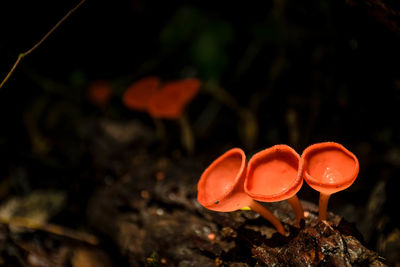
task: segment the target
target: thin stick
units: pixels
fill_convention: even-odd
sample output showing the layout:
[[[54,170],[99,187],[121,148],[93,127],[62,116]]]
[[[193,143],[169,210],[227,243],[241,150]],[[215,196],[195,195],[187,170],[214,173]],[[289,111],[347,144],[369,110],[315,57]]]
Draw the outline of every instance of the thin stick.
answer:
[[[39,47],[56,29],[73,13],[87,0],[82,0],[73,8],[60,20],[45,34],[39,42],[38,42],[31,48],[25,52],[19,54],[17,59],[16,61],[0,85],[0,90],[13,73],[20,62],[22,58],[23,58],[31,53]]]
[[[50,233],[57,235],[66,237],[93,245],[97,245],[100,241],[96,237],[88,233],[82,232],[72,229],[68,228],[58,225],[47,223],[39,223],[32,219],[24,217],[14,217],[10,219],[0,218],[0,223],[2,224],[21,227],[29,229],[38,230]]]

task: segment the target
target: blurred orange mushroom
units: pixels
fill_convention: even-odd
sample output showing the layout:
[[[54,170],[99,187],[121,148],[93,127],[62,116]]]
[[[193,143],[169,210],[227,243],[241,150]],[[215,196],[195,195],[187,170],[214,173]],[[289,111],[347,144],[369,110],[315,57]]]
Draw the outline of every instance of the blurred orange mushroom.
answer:
[[[201,85],[200,80],[193,78],[183,80],[168,82],[162,87],[160,91],[152,96],[149,102],[148,109],[149,114],[154,118],[178,120],[181,126],[182,134],[182,142],[185,148],[190,152],[192,152],[194,148],[194,137],[184,111],[186,105],[195,97],[199,90]]]
[[[123,96],[123,102],[126,107],[130,109],[141,111],[147,111],[149,106],[150,100],[160,89],[161,82],[159,78],[154,76],[150,76],[142,79],[134,83],[128,87]]]
[[[101,107],[103,107],[107,105],[110,99],[112,92],[111,84],[107,81],[103,80],[97,80],[90,83],[87,90],[88,97],[90,102],[95,105]]]
[[[273,202],[285,200],[288,200],[295,212],[298,226],[300,225],[300,221],[304,218],[304,212],[301,204],[296,194],[300,189],[302,187],[303,181],[299,168],[300,164],[300,157],[294,149],[284,144],[273,146],[257,153],[250,159],[245,182],[245,192],[251,197],[256,200],[264,202]]]
[[[159,92],[152,97],[149,102],[148,110],[151,115],[156,118],[160,118],[177,120],[182,116],[184,108],[190,100],[192,100],[198,92],[201,84],[199,80],[192,78],[179,81],[168,82],[163,86]]]
[[[233,148],[226,152],[209,165],[203,173],[198,183],[198,193],[197,198],[199,203],[206,208],[214,211],[225,212],[231,212],[242,208],[247,207],[257,212],[263,217],[272,223],[280,234],[285,235],[285,231],[280,221],[267,209],[247,195],[244,190],[244,183],[246,175],[247,163],[245,153],[240,148]]]
[[[328,201],[331,195],[332,194],[345,189],[352,185],[358,175],[359,169],[359,163],[357,157],[343,146],[340,144],[333,142],[323,142],[314,144],[306,148],[302,154],[302,170],[304,178],[309,185],[314,189],[320,192],[319,207],[319,220],[326,220]]]

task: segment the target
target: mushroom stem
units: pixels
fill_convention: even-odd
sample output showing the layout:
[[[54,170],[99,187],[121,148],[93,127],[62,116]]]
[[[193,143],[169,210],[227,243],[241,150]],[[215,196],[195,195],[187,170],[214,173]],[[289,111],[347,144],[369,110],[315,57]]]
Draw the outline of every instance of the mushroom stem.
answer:
[[[183,113],[179,118],[179,122],[181,129],[181,141],[183,146],[189,154],[193,154],[195,145],[195,141],[192,129],[191,128],[189,121],[185,113]]]
[[[321,192],[320,194],[319,203],[319,219],[322,220],[326,220],[327,216],[327,212],[328,202],[331,195],[330,194],[326,194]]]
[[[153,118],[154,126],[155,124],[157,138],[163,142],[167,141],[166,140],[166,133],[165,126],[162,120],[161,119],[152,117]]]
[[[257,202],[253,200],[250,204],[249,207],[254,211],[258,213],[263,217],[268,220],[271,224],[273,224],[277,231],[281,234],[285,236],[287,234],[286,233],[280,221],[267,209],[263,206]]]
[[[304,219],[304,211],[302,206],[297,196],[298,195],[295,195],[288,199],[288,201],[292,207],[296,215],[297,226],[299,227],[300,225],[301,220]]]

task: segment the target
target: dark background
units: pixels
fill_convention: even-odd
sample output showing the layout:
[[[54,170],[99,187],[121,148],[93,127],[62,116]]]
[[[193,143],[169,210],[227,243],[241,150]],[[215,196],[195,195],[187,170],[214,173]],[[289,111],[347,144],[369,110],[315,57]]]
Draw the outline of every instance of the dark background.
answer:
[[[93,1],[89,0],[35,51],[23,60],[11,78],[0,91],[0,179],[11,181],[11,186],[0,196],[3,200],[12,195],[24,195],[37,188],[60,189],[69,193],[70,225],[78,225],[84,222],[84,209],[77,208],[95,188],[105,182],[94,178],[97,172],[91,168],[92,161],[86,140],[82,139],[79,130],[85,119],[94,117],[122,121],[137,118],[152,128],[151,120],[144,114],[131,111],[122,106],[121,96],[129,84],[147,75],[156,75],[166,80],[195,76],[208,85],[217,85],[230,95],[237,105],[253,114],[259,131],[248,140],[239,129],[249,127],[243,117],[204,89],[187,109],[197,138],[197,149],[194,157],[205,166],[227,149],[234,146],[243,147],[248,155],[278,143],[290,144],[300,153],[310,144],[322,141],[337,141],[356,154],[360,162],[360,174],[355,183],[347,190],[333,195],[329,208],[357,223],[372,249],[379,250],[379,237],[386,237],[400,229],[396,211],[398,180],[400,161],[398,116],[400,99],[400,35],[368,12],[343,1],[275,1],[224,3],[213,1]],[[0,73],[3,78],[19,54],[33,46],[78,1],[2,1],[0,5]],[[113,95],[107,107],[101,109],[91,104],[86,95],[86,86],[97,79],[108,80],[113,86]],[[298,195],[302,198],[317,203],[318,194],[305,185]],[[179,140],[172,139],[161,152],[167,155],[180,148]],[[380,203],[373,211],[373,219],[367,221],[370,203]]]

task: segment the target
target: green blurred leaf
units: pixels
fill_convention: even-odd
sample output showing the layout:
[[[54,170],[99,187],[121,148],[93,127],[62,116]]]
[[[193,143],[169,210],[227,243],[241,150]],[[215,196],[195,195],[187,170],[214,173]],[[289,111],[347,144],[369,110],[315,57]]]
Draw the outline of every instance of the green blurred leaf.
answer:
[[[176,13],[169,22],[160,33],[160,42],[163,50],[168,51],[175,48],[186,41],[190,40],[193,36],[199,27],[203,20],[198,9],[191,7],[181,7]]]
[[[192,46],[192,57],[194,62],[199,69],[201,75],[205,80],[218,79],[221,73],[228,63],[228,55],[226,51],[226,46],[233,40],[233,29],[229,23],[222,21],[218,21],[209,24],[197,37]]]
[[[217,21],[210,23],[210,24],[206,30],[214,35],[220,45],[226,45],[230,43],[233,39],[234,32],[232,27],[231,24],[225,21]]]
[[[226,46],[232,42],[234,34],[232,25],[226,21],[213,18],[206,13],[202,13],[199,9],[192,7],[184,7],[179,9],[160,33],[160,43],[162,47],[163,53],[169,53],[176,52],[179,48],[179,56],[191,58],[195,67],[199,69],[200,75],[205,79],[218,79],[221,73],[228,63],[228,57],[226,51]]]
[[[88,82],[88,81],[85,74],[80,70],[75,70],[71,72],[69,79],[71,87],[76,88],[83,88]]]

